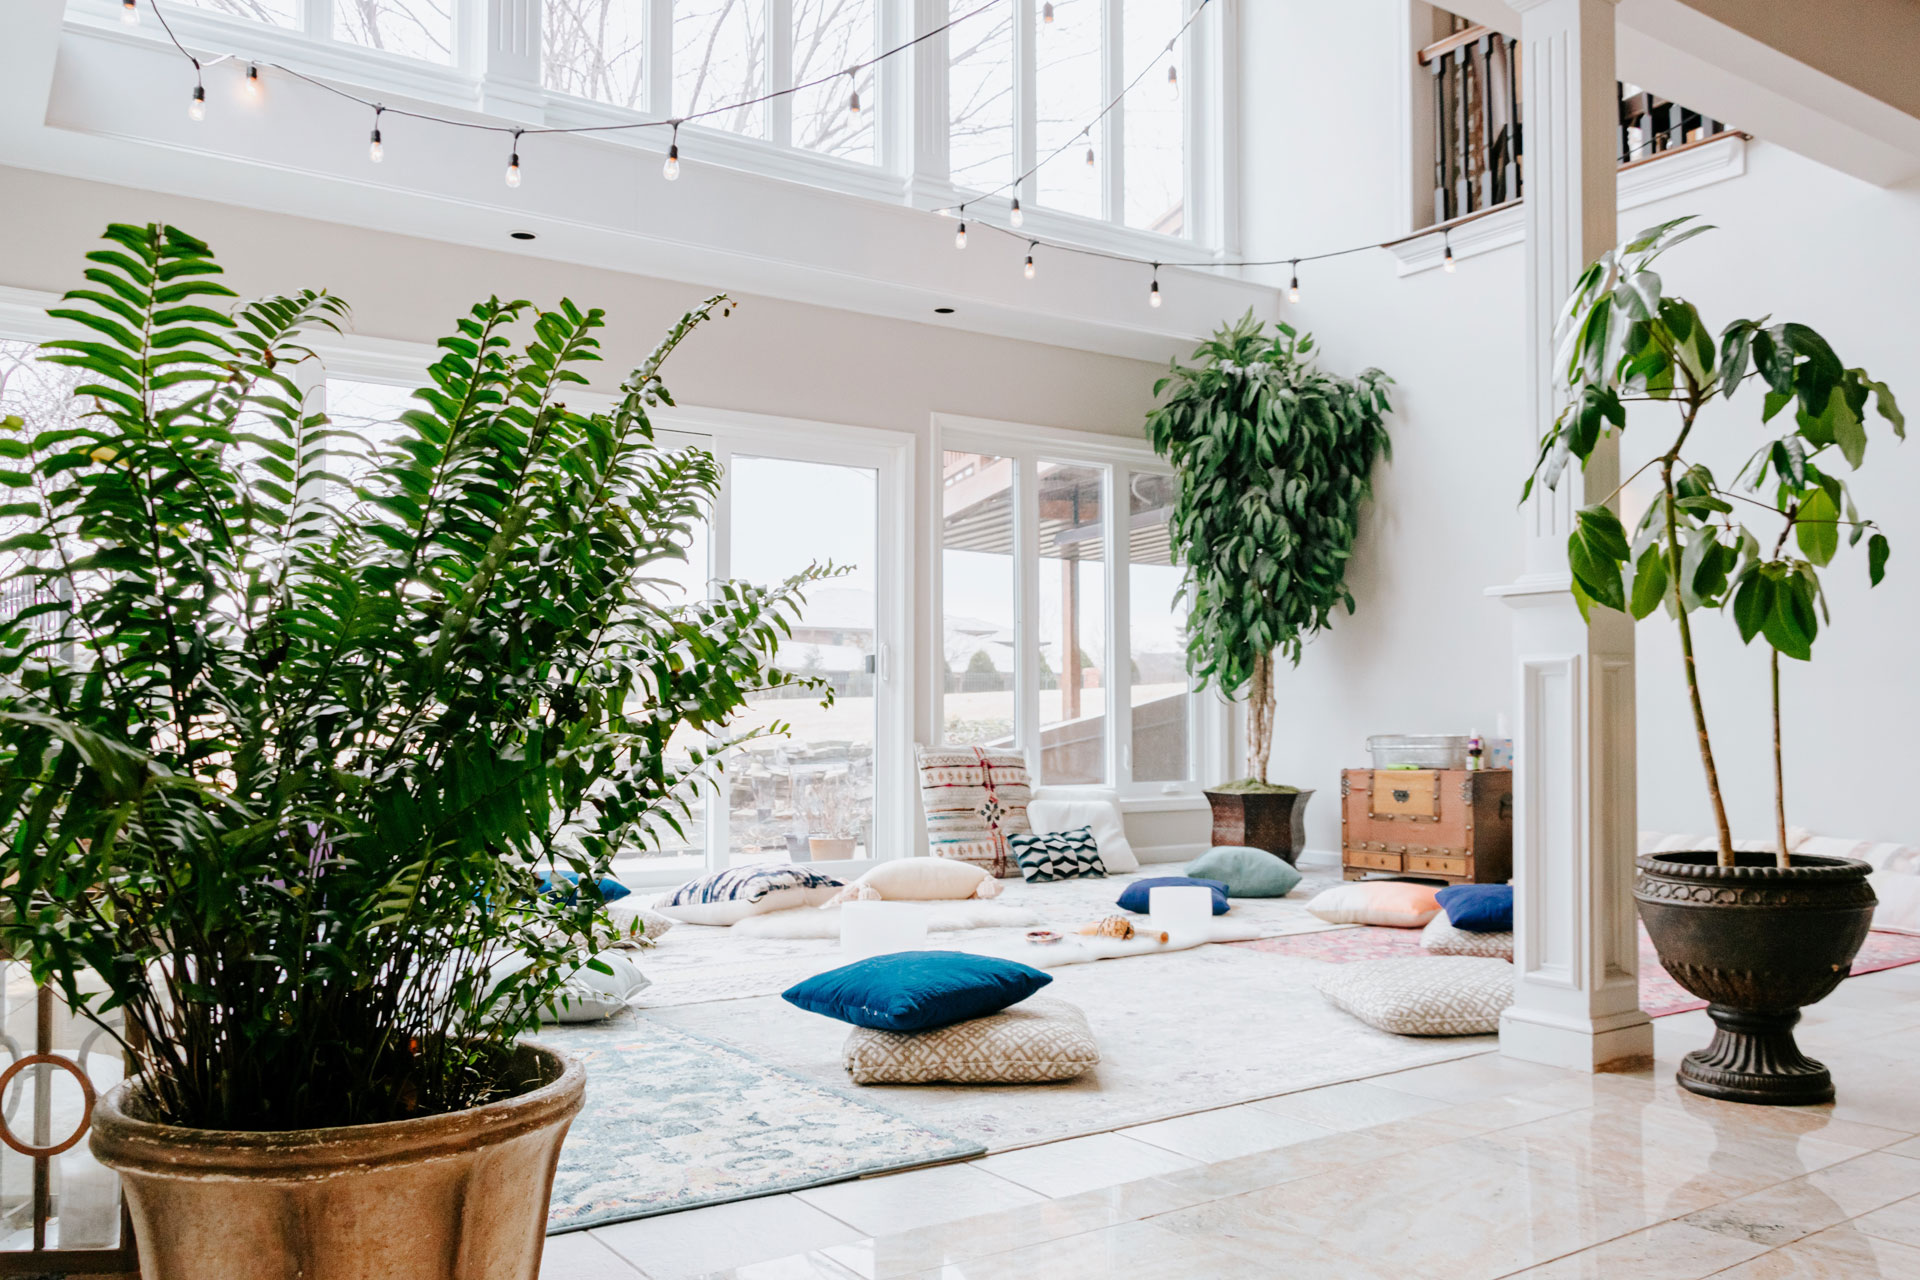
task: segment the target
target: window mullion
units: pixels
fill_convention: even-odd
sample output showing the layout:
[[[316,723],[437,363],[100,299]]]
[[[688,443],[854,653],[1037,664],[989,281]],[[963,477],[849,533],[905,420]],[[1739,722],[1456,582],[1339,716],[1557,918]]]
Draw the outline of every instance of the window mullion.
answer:
[[[1036,0],[1015,0],[1014,39],[1015,67],[1015,101],[1014,174],[1029,174],[1013,192],[1026,207],[1036,203],[1037,179],[1029,171],[1037,161],[1037,83]]]
[[[301,9],[302,27],[307,37],[316,40],[331,40],[333,35],[333,0],[304,0]]]
[[[732,531],[731,513],[734,489],[731,445],[725,438],[716,434],[708,447],[720,474],[720,484],[712,505],[708,544],[708,571],[709,599],[717,598],[717,584],[730,580],[732,575],[731,535]],[[706,857],[708,870],[724,870],[731,862],[729,784],[723,775],[719,781],[702,789],[706,797],[707,829]]]
[[[1102,120],[1103,137],[1102,141],[1105,163],[1102,168],[1104,217],[1109,221],[1120,222],[1124,217],[1124,124],[1125,102],[1120,102]],[[1102,104],[1112,102],[1125,84],[1123,12],[1123,0],[1104,0],[1103,71]]]
[[[791,0],[765,0],[767,7],[765,13],[768,47],[766,63],[766,93],[786,89],[793,85],[793,17]],[[777,145],[791,147],[793,135],[793,94],[783,94],[768,103],[768,138]]]
[[[1114,787],[1123,794],[1132,786],[1133,772],[1131,711],[1133,654],[1130,635],[1130,595],[1131,471],[1121,465],[1108,468],[1103,508],[1108,513],[1105,554],[1108,577],[1106,596],[1108,611],[1106,669],[1105,679],[1110,769]]]
[[[926,189],[932,199],[941,199],[951,183],[950,140],[949,78],[950,34],[944,34],[918,43],[912,55],[910,185]],[[937,29],[947,21],[948,0],[911,0],[915,36]]]
[[[659,119],[670,118],[673,112],[673,0],[647,0],[646,22],[644,49],[648,114]]]
[[[1027,756],[1030,771],[1039,778],[1041,759],[1039,687],[1039,597],[1038,574],[1039,533],[1038,466],[1031,454],[1015,458],[1014,526],[1014,556],[1016,603],[1015,629],[1016,744]]]

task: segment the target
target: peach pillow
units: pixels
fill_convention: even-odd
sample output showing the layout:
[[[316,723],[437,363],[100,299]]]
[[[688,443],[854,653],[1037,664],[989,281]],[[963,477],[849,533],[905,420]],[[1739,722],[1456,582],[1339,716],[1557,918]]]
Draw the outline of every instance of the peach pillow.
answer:
[[[1346,883],[1323,891],[1306,905],[1310,913],[1330,923],[1374,925],[1407,928],[1422,928],[1440,912],[1436,894],[1439,886],[1405,881],[1379,880]]]

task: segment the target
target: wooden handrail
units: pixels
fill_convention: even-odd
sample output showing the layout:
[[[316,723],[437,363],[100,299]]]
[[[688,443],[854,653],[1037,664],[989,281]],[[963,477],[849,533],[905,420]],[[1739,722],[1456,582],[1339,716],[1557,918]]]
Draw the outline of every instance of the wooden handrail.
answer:
[[[1456,48],[1471,44],[1493,30],[1485,24],[1478,24],[1455,33],[1422,48],[1417,55],[1419,64],[1424,66]]]
[[[1669,147],[1623,163],[1618,166],[1620,172],[1730,138],[1751,139],[1752,135],[1743,131],[1723,129],[1719,132],[1687,142]]]

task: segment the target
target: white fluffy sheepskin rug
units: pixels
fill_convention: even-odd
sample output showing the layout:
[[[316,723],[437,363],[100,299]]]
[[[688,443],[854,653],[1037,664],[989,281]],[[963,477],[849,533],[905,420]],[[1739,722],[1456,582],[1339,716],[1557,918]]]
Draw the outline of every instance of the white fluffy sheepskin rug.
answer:
[[[902,902],[897,906],[925,914],[929,931],[961,931],[979,929],[1026,927],[1041,924],[1041,917],[1034,911],[976,899],[956,901]],[[838,906],[825,908],[800,907],[748,917],[730,926],[735,933],[761,937],[787,939],[838,939],[841,931],[840,912]]]

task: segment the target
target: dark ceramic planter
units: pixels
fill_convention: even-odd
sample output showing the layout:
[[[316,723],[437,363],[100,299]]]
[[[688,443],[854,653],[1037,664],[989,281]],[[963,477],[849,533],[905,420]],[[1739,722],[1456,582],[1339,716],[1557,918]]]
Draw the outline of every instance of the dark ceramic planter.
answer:
[[[1293,793],[1271,792],[1229,792],[1206,790],[1205,794],[1212,809],[1211,845],[1247,846],[1267,851],[1291,864],[1295,863],[1305,844],[1304,814],[1313,790],[1301,790]]]
[[[1718,1099],[1766,1105],[1810,1105],[1832,1101],[1835,1092],[1828,1068],[1799,1051],[1792,1032],[1802,1007],[1822,1000],[1842,981],[1869,931],[1876,898],[1868,882],[1869,864],[1853,859],[1797,855],[1788,868],[1779,868],[1772,853],[1740,853],[1735,867],[1719,867],[1714,852],[1679,852],[1640,857],[1634,892],[1640,912],[1664,968],[1684,988],[1707,1002],[1716,1030],[1711,1046],[1685,1055],[1677,1081],[1691,1092]]]

